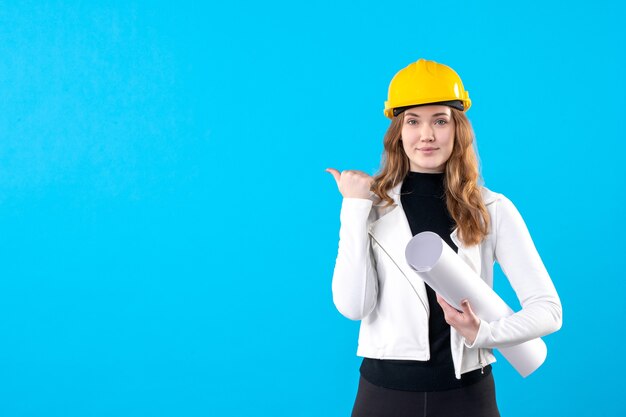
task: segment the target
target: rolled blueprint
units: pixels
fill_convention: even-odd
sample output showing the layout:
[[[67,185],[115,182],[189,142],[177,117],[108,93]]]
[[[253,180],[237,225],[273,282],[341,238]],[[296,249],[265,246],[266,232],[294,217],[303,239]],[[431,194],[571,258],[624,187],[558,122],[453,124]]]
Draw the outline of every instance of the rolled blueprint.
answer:
[[[451,305],[461,311],[460,304],[463,299],[468,299],[475,314],[480,318],[488,322],[497,320],[510,315],[514,312],[469,265],[462,260],[438,234],[427,231],[415,235],[406,246],[405,255],[407,262],[416,273],[436,292],[440,295]],[[525,378],[541,366],[547,356],[547,347],[540,337],[523,343],[498,349],[511,365]]]

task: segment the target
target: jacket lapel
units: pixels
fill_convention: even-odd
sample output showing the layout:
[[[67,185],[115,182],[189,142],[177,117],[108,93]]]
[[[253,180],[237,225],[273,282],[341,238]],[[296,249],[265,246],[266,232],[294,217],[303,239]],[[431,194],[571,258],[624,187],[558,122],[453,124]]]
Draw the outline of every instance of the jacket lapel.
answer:
[[[462,259],[473,269],[476,274],[480,275],[481,271],[481,255],[480,251],[481,247],[479,244],[469,246],[465,246],[457,237],[458,227],[453,230],[450,236],[452,240],[458,248],[458,256]]]
[[[411,268],[406,261],[405,250],[407,244],[413,236],[408,221],[402,208],[399,194],[401,189],[402,181],[388,193],[395,200],[395,207],[369,226],[369,233],[381,248],[405,277],[413,288],[428,314],[429,314],[429,306],[425,287],[424,283],[421,279]]]
[[[376,221],[369,226],[369,233],[372,237],[403,274],[414,289],[425,309],[429,314],[429,305],[427,299],[426,289],[423,281],[415,271],[406,263],[405,250],[406,246],[413,236],[407,219],[401,204],[400,193],[402,181],[389,191],[389,195],[394,199],[395,207],[390,210]],[[453,230],[450,236],[452,240],[458,247],[458,255],[480,276],[480,245],[464,246],[457,236],[458,227]],[[377,203],[384,205],[384,201]]]

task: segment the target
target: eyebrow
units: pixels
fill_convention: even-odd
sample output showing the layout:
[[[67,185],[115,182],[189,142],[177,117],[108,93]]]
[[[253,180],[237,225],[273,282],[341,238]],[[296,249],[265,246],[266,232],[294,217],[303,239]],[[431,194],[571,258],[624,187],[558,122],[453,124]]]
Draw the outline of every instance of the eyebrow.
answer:
[[[442,115],[447,116],[451,116],[447,113],[439,112],[441,113],[436,113],[431,116],[432,117],[440,116]],[[407,111],[406,115],[414,116],[420,118],[420,116],[414,113],[408,112]]]

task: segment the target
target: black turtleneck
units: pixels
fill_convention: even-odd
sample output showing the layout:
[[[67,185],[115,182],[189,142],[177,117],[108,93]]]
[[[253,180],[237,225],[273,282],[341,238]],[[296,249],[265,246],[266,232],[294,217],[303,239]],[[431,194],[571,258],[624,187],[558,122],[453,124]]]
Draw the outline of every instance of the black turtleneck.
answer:
[[[490,373],[490,366],[486,367],[484,375],[478,370],[463,374],[461,380],[456,380],[450,347],[450,327],[445,321],[443,311],[437,301],[435,292],[425,283],[430,308],[429,329],[430,361],[395,360],[364,358],[360,370],[362,376],[371,383],[388,388],[412,391],[438,391],[456,388],[472,384]],[[458,249],[449,236],[456,226],[446,207],[445,187],[445,173],[426,173],[409,171],[405,178],[401,187],[401,204],[407,218],[413,236],[424,231],[431,231],[436,233],[457,253]],[[415,308],[420,308],[417,302]]]

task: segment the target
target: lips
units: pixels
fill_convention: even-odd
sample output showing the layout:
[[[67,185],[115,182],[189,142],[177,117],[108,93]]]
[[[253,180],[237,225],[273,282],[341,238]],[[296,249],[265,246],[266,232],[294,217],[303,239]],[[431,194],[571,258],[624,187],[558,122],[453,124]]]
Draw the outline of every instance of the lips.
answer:
[[[424,151],[430,151],[438,149],[439,148],[427,147],[422,147],[424,148],[419,148],[419,150]]]

